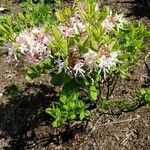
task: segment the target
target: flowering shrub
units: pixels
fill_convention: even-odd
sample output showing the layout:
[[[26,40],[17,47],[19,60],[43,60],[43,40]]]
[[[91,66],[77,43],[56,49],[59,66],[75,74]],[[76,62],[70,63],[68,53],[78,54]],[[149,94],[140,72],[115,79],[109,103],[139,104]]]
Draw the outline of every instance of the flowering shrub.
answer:
[[[101,9],[99,9],[99,4],[89,0],[82,1],[78,1],[72,9],[68,8],[55,12],[58,19],[58,25],[45,26],[47,28],[36,27],[24,30],[16,36],[16,37],[9,48],[9,54],[16,59],[18,59],[23,56],[28,63],[35,64],[28,68],[26,74],[27,80],[32,80],[41,74],[49,71],[51,78],[51,84],[60,85],[59,100],[51,107],[46,109],[46,112],[50,114],[54,119],[53,126],[56,127],[78,118],[82,119],[87,118],[90,114],[87,104],[87,99],[98,104],[100,100],[105,98],[108,100],[112,94],[115,86],[116,81],[118,78],[127,76],[130,67],[137,63],[137,52],[141,50],[146,34],[146,28],[140,23],[137,25],[126,20],[122,14],[115,14],[110,10],[108,6],[105,6]],[[102,92],[102,88],[107,86],[107,91],[105,97]],[[80,92],[84,89],[86,96],[85,98]]]

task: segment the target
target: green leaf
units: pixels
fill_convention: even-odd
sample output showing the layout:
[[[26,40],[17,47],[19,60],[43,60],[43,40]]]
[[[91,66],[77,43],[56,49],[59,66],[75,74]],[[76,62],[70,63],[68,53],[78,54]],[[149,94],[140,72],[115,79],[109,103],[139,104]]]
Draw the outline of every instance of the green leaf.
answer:
[[[34,79],[39,76],[39,74],[35,67],[31,67],[27,69],[26,75],[26,79],[30,81]]]
[[[70,111],[69,114],[69,119],[71,120],[75,119],[76,116],[74,111]]]
[[[85,116],[87,117],[91,115],[89,114],[91,114],[89,110],[85,110]]]
[[[65,17],[63,15],[61,11],[56,12],[55,14],[57,18],[60,22],[64,22],[65,21]]]
[[[54,128],[59,126],[58,120],[56,120],[52,122],[52,125]]]
[[[75,106],[75,102],[70,102],[69,104],[71,108],[75,108],[76,104]],[[77,100],[76,98],[75,100]]]
[[[59,99],[62,104],[62,105],[66,104],[67,100],[67,96],[66,93],[62,92],[61,91],[59,96],[60,98]]]
[[[60,118],[61,116],[61,112],[60,108],[57,107],[55,110],[55,112],[56,118]]]
[[[98,92],[95,86],[91,85],[93,86],[90,86],[89,91],[89,95],[91,99],[91,100],[96,101],[97,100]]]
[[[104,101],[101,101],[99,107],[101,108],[99,109],[108,110],[109,108],[109,104],[106,100],[102,100]]]
[[[84,109],[85,107],[85,105],[83,101],[80,100],[76,102],[77,107],[80,109]]]
[[[51,81],[52,84],[57,85],[61,85],[65,83],[67,83],[71,80],[70,76],[66,73],[62,71],[61,73],[57,74],[53,74]]]
[[[83,111],[85,110],[81,111],[79,116],[80,120],[84,120],[83,119],[85,116],[85,111]]]
[[[45,112],[46,110],[46,114],[47,113],[53,117],[54,118],[56,118],[54,111],[55,111],[55,107],[51,108],[46,108]]]
[[[66,104],[67,105],[63,105],[63,107],[67,112],[69,110],[69,106]]]
[[[27,67],[26,74],[26,79],[30,81],[34,79],[42,74],[46,72],[46,70],[47,70],[51,69],[52,65],[51,58],[50,57],[45,60],[46,61],[40,62],[41,63],[34,65],[36,66],[32,66],[28,68]]]
[[[78,91],[74,90],[73,89],[72,94],[71,92],[68,96],[68,101],[71,101],[78,100]]]
[[[42,63],[41,64],[44,71],[49,70],[52,68],[52,60],[50,56],[49,58],[48,58]]]
[[[101,10],[100,20],[103,20],[101,21],[105,20],[108,15],[109,15],[110,11],[110,10],[109,6],[104,6]]]
[[[62,36],[60,32],[58,31],[57,27],[53,25],[52,28],[52,32],[54,37],[56,41],[60,41],[60,40]]]
[[[75,80],[73,79],[72,78],[69,82],[65,82],[64,86],[62,90],[62,92],[64,92],[68,95],[66,96],[70,96],[74,91],[75,93],[78,92],[78,86]]]

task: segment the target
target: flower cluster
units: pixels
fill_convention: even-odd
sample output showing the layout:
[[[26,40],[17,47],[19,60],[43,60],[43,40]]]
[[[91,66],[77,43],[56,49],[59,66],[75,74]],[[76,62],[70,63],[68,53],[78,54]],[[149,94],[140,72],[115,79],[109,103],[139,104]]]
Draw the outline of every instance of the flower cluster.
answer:
[[[61,34],[65,37],[72,37],[76,34],[78,34],[86,31],[86,26],[90,25],[89,24],[84,22],[81,16],[81,12],[86,12],[88,9],[86,4],[82,3],[81,2],[79,9],[76,11],[75,12],[74,16],[70,18],[69,23],[65,26],[61,25],[58,27]],[[99,11],[99,3],[96,3],[95,6],[95,11]]]
[[[51,51],[49,50],[47,46],[48,42],[52,40],[51,36],[45,34],[44,29],[35,27],[30,31],[28,30],[23,30],[16,38],[14,42],[11,45],[11,49],[9,46],[9,56],[14,56],[15,59],[18,59],[18,55],[20,54],[24,56],[26,62],[30,64],[36,63],[40,60],[42,60],[51,55]]]
[[[127,21],[123,16],[123,14],[117,14],[116,12],[115,16],[112,15],[112,11],[110,11],[110,13],[107,17],[102,23],[102,27],[107,31],[105,32],[109,32],[113,30],[115,26],[117,29],[123,28],[123,25],[129,23]]]
[[[85,31],[85,24],[84,24],[80,15],[80,12],[78,11],[76,11],[74,16],[70,18],[70,20],[68,24],[67,25],[67,26],[60,25],[58,28],[61,34],[65,37],[73,37],[75,33],[76,34],[79,34],[77,33]]]
[[[74,74],[75,77],[81,76],[84,77],[87,75],[90,75],[94,69],[98,69],[99,70],[99,74],[102,73],[103,75],[103,77],[105,80],[110,71],[112,67],[113,68],[116,67],[117,63],[121,63],[120,62],[118,59],[118,57],[119,53],[114,51],[113,52],[109,52],[105,49],[101,49],[97,52],[94,51],[90,49],[89,50],[88,52],[81,56],[80,57],[76,48],[76,51],[73,51],[73,53],[71,53],[71,55],[69,59],[71,59],[71,61],[70,65],[67,66],[65,60],[61,60],[60,58],[55,60],[55,64],[56,73],[60,73],[63,71],[70,73]]]
[[[77,60],[77,61],[73,68],[73,71],[75,71],[75,76],[79,75],[78,74],[84,77],[86,74],[90,74],[93,70],[95,67],[95,69],[98,68],[100,74],[102,71],[104,75],[104,79],[106,79],[107,74],[111,69],[112,68],[116,67],[116,64],[120,62],[118,59],[118,53],[116,52],[109,52],[105,50],[104,52],[103,48],[101,51],[101,49],[97,52],[95,52],[90,49],[90,50]],[[88,70],[88,73],[85,71]]]

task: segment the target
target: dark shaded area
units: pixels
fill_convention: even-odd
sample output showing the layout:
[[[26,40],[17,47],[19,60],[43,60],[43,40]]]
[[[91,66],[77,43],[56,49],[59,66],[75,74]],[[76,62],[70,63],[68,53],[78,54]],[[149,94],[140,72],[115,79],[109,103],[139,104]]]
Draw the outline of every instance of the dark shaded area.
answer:
[[[9,98],[9,102],[4,106],[5,105],[0,105],[0,111],[1,133],[0,137],[6,139],[10,138],[9,147],[4,147],[4,150],[21,150],[35,147],[39,144],[43,146],[44,147],[52,143],[59,145],[61,143],[67,142],[67,141],[71,139],[79,132],[85,131],[85,130],[87,123],[83,123],[76,125],[72,127],[68,125],[68,126],[63,127],[61,131],[57,132],[58,133],[54,132],[54,128],[51,127],[51,119],[50,117],[44,110],[57,100],[57,96],[56,91],[53,87],[48,86],[44,84],[36,84],[26,83],[23,87],[23,88],[13,84],[5,89],[5,95]],[[41,126],[45,130],[41,129],[40,135],[37,135],[36,131],[36,128],[40,129]]]
[[[76,134],[77,135],[79,133],[85,132],[85,131],[87,127],[88,122],[86,121],[83,122],[79,124],[77,124],[72,127],[68,125],[66,126],[64,131],[60,132],[57,134],[51,134],[51,133],[46,137],[41,138],[43,139],[37,139],[34,141],[34,145],[37,144],[35,145],[39,144],[43,146],[43,147],[47,147],[50,143],[54,143],[55,145],[59,145],[63,143],[65,143],[74,138]],[[30,149],[34,147],[33,144],[31,144],[27,146],[27,149]]]
[[[145,17],[148,17],[146,18],[150,19],[150,1],[148,0],[129,0],[125,1],[118,1],[115,3],[121,3],[125,4],[126,3],[131,5],[130,11],[127,15],[127,17],[134,16],[138,19]]]

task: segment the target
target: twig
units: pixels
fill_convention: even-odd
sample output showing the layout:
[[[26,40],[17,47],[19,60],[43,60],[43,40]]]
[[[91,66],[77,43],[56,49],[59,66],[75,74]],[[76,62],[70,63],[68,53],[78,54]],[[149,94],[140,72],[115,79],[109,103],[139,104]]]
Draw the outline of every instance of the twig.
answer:
[[[150,1],[148,0],[147,1],[148,6],[150,9]]]
[[[145,61],[147,64],[147,58],[149,57],[150,53],[150,51],[145,57]]]
[[[128,122],[136,120],[140,118],[140,116],[135,117],[137,118],[133,118],[124,120],[116,121],[108,123],[103,124],[101,125],[97,125],[101,118],[101,117],[97,120],[92,129],[88,135],[87,137],[88,137],[92,134],[90,133],[94,133],[93,132],[96,128],[97,127],[105,126],[115,124],[121,123]]]
[[[107,123],[100,125],[94,127],[97,127],[105,126],[109,125],[121,123],[128,122],[136,120],[140,118],[140,116],[135,117],[137,118],[133,118],[124,120],[116,121],[108,123]]]
[[[123,144],[129,139],[129,138],[133,133],[131,130],[131,133],[127,134],[126,138],[120,143]]]
[[[113,81],[114,83],[111,90],[109,94],[109,98],[113,93],[117,83],[117,79],[119,78],[115,78]]]
[[[89,137],[91,134],[95,129],[97,125],[101,118],[100,116],[99,118],[94,125],[92,129],[88,135],[87,137]]]
[[[107,85],[107,91],[106,100],[109,100],[109,97],[110,85],[108,80]]]

